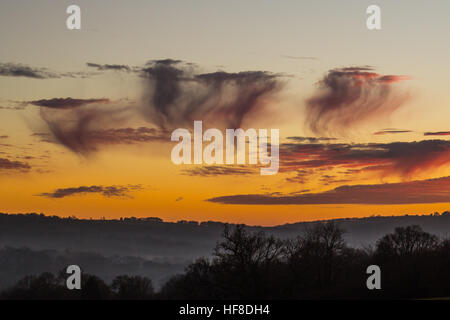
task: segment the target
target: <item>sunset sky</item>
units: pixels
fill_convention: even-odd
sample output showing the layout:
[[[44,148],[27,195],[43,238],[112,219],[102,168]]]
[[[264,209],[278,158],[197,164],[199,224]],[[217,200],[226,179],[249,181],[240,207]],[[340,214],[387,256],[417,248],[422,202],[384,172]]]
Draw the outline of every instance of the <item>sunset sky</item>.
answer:
[[[370,31],[366,28],[366,9],[373,1],[214,1],[84,0],[70,1],[33,1],[17,0],[0,2],[0,212],[17,213],[33,212],[82,218],[159,217],[167,221],[187,220],[232,222],[265,225],[334,218],[379,215],[422,214],[450,210],[450,91],[448,78],[450,67],[449,19],[450,1],[376,1],[382,11],[382,30]],[[191,129],[194,120],[203,120],[204,127],[280,129],[280,171],[274,176],[261,176],[255,166],[213,165],[178,165],[172,164],[170,134],[176,128]],[[79,4],[82,14],[82,30],[67,30],[65,9],[71,4]]]

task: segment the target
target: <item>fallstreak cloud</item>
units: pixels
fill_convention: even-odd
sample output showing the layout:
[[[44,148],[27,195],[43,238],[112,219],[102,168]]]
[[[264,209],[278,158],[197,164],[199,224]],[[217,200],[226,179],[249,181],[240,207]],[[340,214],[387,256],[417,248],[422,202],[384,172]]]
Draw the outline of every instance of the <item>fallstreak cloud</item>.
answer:
[[[144,112],[150,121],[161,128],[174,129],[180,127],[192,126],[193,121],[202,120],[210,126],[216,126],[230,128],[240,128],[246,117],[252,115],[257,115],[269,100],[276,99],[275,94],[282,88],[281,76],[266,71],[248,71],[233,73],[221,71],[210,73],[199,73],[194,65],[177,60],[166,59],[162,60],[151,61],[142,69],[141,76],[145,79],[147,84],[144,98],[147,103]]]
[[[280,144],[280,172],[296,174],[285,179],[292,183],[304,184],[315,172],[335,168],[342,168],[341,175],[321,174],[320,181],[326,184],[351,182],[346,176],[370,172],[382,177],[392,175],[399,176],[407,182],[375,185],[345,185],[323,193],[234,195],[213,198],[206,201],[228,204],[397,204],[450,202],[450,177],[418,181],[408,181],[420,172],[438,169],[450,163],[450,140],[429,140],[405,142],[354,144],[337,143],[335,136],[371,121],[387,118],[408,100],[409,94],[396,84],[412,78],[399,75],[381,75],[369,66],[333,68],[319,81],[317,91],[306,102],[306,126],[317,136],[307,137],[288,137],[288,142]],[[141,93],[143,103],[125,105],[107,98],[54,98],[26,101],[20,104],[40,107],[40,115],[50,131],[38,135],[45,141],[58,143],[81,155],[88,155],[106,145],[133,144],[152,142],[170,142],[170,131],[181,126],[190,127],[194,121],[202,120],[206,127],[229,128],[243,127],[265,112],[267,106],[276,107],[285,84],[283,75],[264,71],[246,71],[230,73],[223,71],[203,73],[197,65],[179,60],[151,60],[141,68],[118,64],[86,63],[87,68],[95,69],[98,73],[80,72],[60,72],[13,63],[0,63],[0,76],[36,79],[51,79],[84,77],[109,71],[130,73],[140,77],[145,87]],[[38,195],[58,199],[76,195],[96,194],[107,197],[130,197],[132,191],[140,190],[142,186],[107,186],[95,185],[59,189]],[[257,173],[256,168],[248,166],[232,166],[210,165],[182,170],[182,174],[203,177],[233,175],[249,175]],[[30,171],[31,167],[28,163],[0,158],[0,170]],[[409,133],[414,131],[394,129],[384,129],[373,133],[379,135]],[[136,128],[130,127],[128,120],[139,117],[150,125]],[[450,132],[445,131],[433,132],[429,131],[424,136],[449,136]]]
[[[233,73],[223,72],[201,73],[196,65],[179,60],[166,59],[150,61],[142,67],[131,67],[127,65],[88,63],[88,67],[103,71],[112,70],[126,72],[132,71],[141,77],[145,85],[142,93],[145,103],[125,106],[120,103],[112,102],[107,98],[55,98],[30,101],[26,103],[40,107],[41,118],[47,125],[51,136],[45,137],[46,141],[53,141],[61,144],[78,154],[85,155],[98,151],[103,145],[137,143],[169,140],[168,131],[182,125],[189,128],[195,120],[202,120],[206,127],[239,128],[246,121],[251,121],[262,112],[266,104],[276,102],[284,84],[280,75],[262,71],[248,71]],[[323,133],[322,137],[288,137],[293,142],[280,145],[280,171],[290,172],[308,168],[339,166],[365,171],[375,171],[381,174],[395,174],[408,177],[421,170],[438,167],[448,163],[449,155],[448,142],[440,140],[429,140],[418,142],[402,142],[386,144],[343,144],[333,143],[334,138],[326,137],[330,132],[344,130],[360,123],[388,115],[401,106],[408,96],[395,88],[393,84],[410,78],[405,76],[377,74],[368,66],[333,69],[320,81],[317,93],[307,101],[307,124],[314,133]],[[22,65],[0,64],[4,74],[26,74],[40,78],[53,75],[44,73],[45,69],[34,68]],[[149,127],[133,128],[129,126],[128,120],[139,116],[149,122]],[[387,134],[410,132],[407,130],[385,129],[375,134]],[[424,135],[446,135],[446,132],[428,132]]]
[[[177,60],[166,59],[150,61],[142,68],[133,68],[123,65],[106,65],[90,63],[87,66],[101,70],[132,71],[139,75],[145,84],[142,94],[145,103],[125,106],[118,102],[112,102],[106,98],[81,99],[69,98],[58,98],[35,100],[27,103],[41,107],[40,115],[56,141],[76,153],[85,156],[98,150],[101,145],[101,139],[96,139],[100,134],[128,128],[130,118],[140,118],[161,131],[171,130],[184,125],[189,128],[195,120],[203,120],[206,126],[222,128],[239,128],[247,118],[254,119],[271,100],[282,87],[281,76],[263,71],[250,71],[234,73],[223,72],[199,73],[195,65]]]
[[[350,130],[360,125],[371,121],[383,119],[387,117],[404,104],[408,98],[408,94],[400,91],[393,85],[397,82],[410,79],[410,77],[394,75],[382,75],[375,73],[371,67],[366,66],[364,67],[350,67],[330,70],[318,84],[319,87],[315,95],[308,99],[306,103],[306,124],[314,134],[329,135],[344,135]]]

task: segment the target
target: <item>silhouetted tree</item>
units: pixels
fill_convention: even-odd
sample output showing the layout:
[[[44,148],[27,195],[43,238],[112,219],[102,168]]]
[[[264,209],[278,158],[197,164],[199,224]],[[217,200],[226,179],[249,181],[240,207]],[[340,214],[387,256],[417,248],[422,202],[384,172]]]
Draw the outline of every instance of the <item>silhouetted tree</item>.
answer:
[[[222,236],[223,236],[223,240],[217,244],[214,250],[214,255],[219,262],[228,264],[233,267],[242,270],[248,267],[268,265],[275,260],[280,258],[284,252],[283,242],[272,236],[266,236],[263,232],[253,233],[247,232],[243,226],[237,226],[232,229],[227,225],[224,229]]]
[[[96,276],[87,274],[82,276],[82,288],[80,292],[80,298],[84,300],[106,300],[112,298],[112,294],[109,287],[105,283],[103,280]]]
[[[163,296],[175,296],[181,299],[186,292],[189,298],[204,299],[237,299],[246,298],[261,299],[278,296],[276,288],[281,286],[278,282],[279,269],[283,267],[281,260],[285,248],[282,241],[271,236],[268,236],[261,232],[253,233],[248,231],[242,226],[230,227],[226,226],[222,234],[223,238],[215,247],[212,259],[200,259],[186,268],[186,274],[175,277],[162,288]]]
[[[138,276],[132,276],[122,275],[115,278],[112,283],[111,288],[115,293],[117,298],[123,300],[143,300],[150,299],[154,296],[154,291],[152,283],[150,279],[144,277]]]
[[[232,295],[237,298],[246,297],[246,298],[259,297],[263,298],[271,292],[265,292],[264,288],[272,282],[271,276],[284,252],[285,247],[282,241],[272,236],[268,236],[262,232],[251,233],[242,226],[236,226],[232,228],[225,226],[222,236],[223,240],[217,244],[214,253],[214,258],[213,269],[216,275],[215,278],[220,280],[219,287],[229,293],[234,292]]]
[[[214,278],[217,276],[209,260],[204,258],[200,258],[193,263],[186,267],[184,275],[178,275],[174,276],[166,282],[160,291],[159,297],[165,299],[220,299],[224,297],[220,293],[220,289],[218,286],[218,281]]]
[[[67,293],[60,280],[50,273],[43,273],[38,276],[28,276],[19,281],[16,285],[4,291],[1,295],[3,299],[20,300],[51,300],[67,298]]]
[[[346,246],[343,237],[345,231],[333,222],[327,222],[325,223],[316,223],[310,228],[308,228],[303,236],[298,237],[296,241],[290,243],[288,247],[289,249],[288,261],[298,284],[298,290],[308,290],[313,287],[317,288],[329,286],[335,279],[339,258]]]
[[[437,255],[437,250],[439,246],[439,242],[437,237],[422,230],[420,226],[414,225],[413,226],[401,227],[396,228],[394,233],[388,234],[377,241],[374,256],[374,264],[379,265],[383,273],[384,293],[386,297],[411,298],[422,298],[430,296],[430,281],[432,281]]]
[[[396,228],[394,233],[386,235],[379,240],[376,245],[376,254],[384,256],[403,256],[423,253],[435,249],[438,243],[438,238],[435,236],[423,231],[420,226],[414,224],[413,226],[401,227]]]

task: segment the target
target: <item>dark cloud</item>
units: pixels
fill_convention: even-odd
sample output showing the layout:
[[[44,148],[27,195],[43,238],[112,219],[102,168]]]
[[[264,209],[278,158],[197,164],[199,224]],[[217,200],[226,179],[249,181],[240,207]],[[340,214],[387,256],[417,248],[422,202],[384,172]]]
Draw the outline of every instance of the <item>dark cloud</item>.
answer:
[[[383,75],[373,72],[372,68],[368,66],[362,67],[350,67],[330,70],[319,83],[319,88],[317,92],[314,96],[307,100],[307,114],[306,123],[312,131],[317,134],[342,134],[360,124],[373,120],[378,120],[388,116],[402,105],[406,100],[409,95],[399,92],[392,84],[409,78],[407,76]]]
[[[93,194],[97,194],[101,195],[105,197],[122,197],[131,198],[130,193],[134,191],[143,189],[141,185],[113,186],[97,186],[83,186],[71,188],[67,188],[57,189],[50,193],[42,193],[37,195],[39,196],[52,198],[59,199],[64,198],[69,196],[80,195]]]
[[[28,171],[32,168],[31,167],[28,163],[19,161],[12,161],[8,159],[2,158],[0,158],[0,170],[13,170],[24,171]]]
[[[450,135],[450,131],[442,131],[440,132],[425,132],[424,135],[427,136],[445,136]]]
[[[183,61],[181,60],[180,60],[168,58],[164,59],[161,59],[151,60],[145,65],[150,66],[152,66],[156,64],[163,65],[174,65],[183,63]],[[189,63],[185,63],[188,65],[193,65],[195,64]]]
[[[47,123],[52,134],[40,133],[33,134],[43,141],[48,142],[58,142],[76,153],[83,155],[87,155],[98,150],[100,146],[108,145],[127,144],[134,144],[160,141],[165,142],[170,141],[170,133],[160,129],[143,127],[137,128],[121,128],[95,129],[102,126],[101,121],[105,120],[102,115],[98,110],[87,109],[83,111],[79,110],[73,110],[72,115],[72,122],[70,115],[50,112],[41,112],[42,117]],[[117,110],[117,122],[120,123],[121,114],[122,110]]]
[[[138,128],[120,128],[120,126],[128,121],[137,111],[129,106],[122,106],[117,103],[112,103],[107,99],[91,99],[55,98],[55,99],[32,101],[31,104],[41,107],[40,112],[41,118],[47,125],[49,132],[37,132],[32,135],[44,142],[58,143],[66,147],[76,153],[85,156],[98,150],[100,146],[104,145],[121,144],[133,144],[142,142],[161,141],[170,141],[170,133],[159,129],[142,127]]]
[[[58,109],[72,108],[94,103],[108,103],[111,101],[105,98],[97,99],[74,99],[69,97],[67,98],[60,98],[44,99],[27,102],[29,104],[42,107]]]
[[[153,128],[141,127],[139,128],[129,128],[111,129],[99,131],[93,131],[90,138],[94,143],[101,144],[134,144],[138,143],[159,141],[166,142],[170,140],[170,132]]]
[[[248,167],[228,166],[202,166],[183,170],[183,174],[193,176],[209,177],[220,176],[231,175],[235,175],[239,176],[253,174],[258,172],[253,169]]]
[[[111,134],[111,130],[118,126],[122,125],[130,116],[130,109],[126,106],[115,105],[102,103],[92,103],[90,104],[81,106],[74,108],[58,108],[40,107],[40,113],[42,120],[46,123],[49,130],[50,136],[45,137],[45,132],[38,133],[42,136],[40,137],[52,142],[57,142],[74,152],[83,155],[87,155],[92,152],[97,151],[97,147],[102,139],[101,137],[102,133]]]
[[[287,137],[287,139],[298,142],[305,142],[314,143],[330,141],[337,140],[336,138],[322,137],[308,137],[294,136],[290,136],[292,137]]]
[[[130,71],[132,70],[131,67],[127,66],[128,65],[109,64],[102,64],[90,63],[85,64],[89,67],[94,68],[95,68],[100,71],[110,70],[115,71]]]
[[[92,73],[76,72],[59,72],[51,71],[45,68],[41,68],[31,67],[23,64],[7,63],[0,63],[0,76],[15,77],[22,77],[36,79],[55,79],[67,77],[72,78],[83,78],[88,77],[92,75]]]
[[[389,129],[384,129],[374,133],[374,135],[379,135],[394,134],[409,133],[414,131],[407,130]]]
[[[345,67],[335,70],[340,70],[343,72],[349,72],[349,73],[353,72],[357,73],[364,72],[371,72],[373,71],[373,67],[367,65],[365,66],[357,66]]]
[[[236,128],[241,127],[243,121],[246,116],[261,111],[267,99],[273,98],[281,86],[279,75],[261,71],[251,71],[231,73],[221,71],[210,73],[198,73],[196,66],[176,60],[167,59],[152,61],[143,69],[141,74],[147,82],[146,91],[144,95],[147,102],[146,114],[153,123],[162,128],[171,128],[191,126],[194,120],[201,120],[230,128]]]
[[[370,144],[319,143],[315,144],[307,143],[286,143],[280,145],[280,172],[295,171],[302,169],[325,169],[335,167],[340,167],[354,170],[358,168],[359,172],[368,171],[377,172],[381,175],[397,175],[407,178],[412,177],[416,173],[424,171],[437,169],[450,163],[450,141],[442,140],[424,140],[417,142],[369,143]]]
[[[21,64],[5,63],[0,63],[0,76],[20,77],[24,77],[38,79],[43,79],[60,78],[59,74],[49,71],[44,68],[35,68],[25,65]]]
[[[106,70],[130,70],[138,73],[145,83],[144,97],[145,105],[125,104],[119,101],[111,102],[106,99],[85,99],[63,98],[46,99],[26,102],[40,107],[41,118],[47,124],[49,132],[38,132],[44,140],[59,143],[76,153],[85,155],[98,150],[101,144],[124,143],[133,143],[141,141],[153,141],[165,139],[170,142],[168,131],[180,126],[191,127],[194,120],[206,120],[212,123],[230,128],[240,127],[246,117],[261,111],[267,102],[278,90],[281,86],[278,75],[260,71],[232,73],[223,72],[207,73],[200,73],[196,65],[172,59],[151,60],[142,68],[132,68],[121,65],[105,65],[89,63],[90,67]],[[133,129],[127,128],[130,124],[143,118],[159,129],[155,130],[148,128]]]
[[[0,139],[6,139],[10,137],[6,135],[2,135],[1,134]]]
[[[332,190],[320,193],[309,193],[297,195],[257,194],[239,195],[225,196],[208,199],[207,201],[224,204],[269,205],[302,205],[325,204],[405,204],[432,203],[443,203],[450,202],[450,177],[442,177],[444,178],[389,184],[365,185],[341,186]]]

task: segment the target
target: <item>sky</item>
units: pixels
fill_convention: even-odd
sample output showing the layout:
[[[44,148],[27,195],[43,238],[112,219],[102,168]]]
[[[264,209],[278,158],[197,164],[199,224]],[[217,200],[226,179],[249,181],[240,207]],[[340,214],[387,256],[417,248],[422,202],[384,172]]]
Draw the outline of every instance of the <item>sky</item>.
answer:
[[[16,0],[0,2],[0,204],[0,211],[14,213],[34,212],[83,218],[159,217],[167,221],[190,220],[270,225],[323,219],[380,215],[423,214],[448,210],[450,201],[450,145],[448,76],[450,45],[446,40],[450,26],[448,1],[255,1],[152,1],[146,0],[34,1]],[[280,129],[280,167],[277,175],[261,176],[255,165],[175,165],[171,160],[171,132],[177,128],[192,129],[194,120],[202,120],[205,128]],[[366,26],[366,7],[375,3],[381,7],[382,30],[368,30]],[[81,30],[68,30],[66,8],[74,3],[81,8]]]

